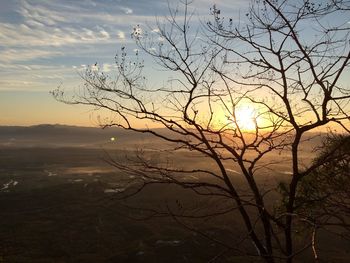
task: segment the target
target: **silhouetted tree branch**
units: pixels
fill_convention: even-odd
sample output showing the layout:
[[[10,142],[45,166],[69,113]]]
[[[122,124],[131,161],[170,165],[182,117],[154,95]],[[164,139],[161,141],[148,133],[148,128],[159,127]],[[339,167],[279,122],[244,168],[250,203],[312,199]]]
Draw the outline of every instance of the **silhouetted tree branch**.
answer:
[[[133,176],[134,180],[126,192],[127,196],[137,194],[150,184],[176,184],[199,195],[219,198],[227,206],[220,210],[208,211],[198,217],[208,217],[235,211],[239,214],[258,256],[266,262],[292,262],[297,255],[311,247],[316,260],[317,254],[315,236],[318,225],[303,214],[298,214],[298,188],[301,182],[311,177],[325,162],[303,163],[300,156],[302,142],[307,139],[306,132],[315,131],[319,128],[337,125],[349,132],[349,108],[350,90],[345,77],[349,70],[349,29],[348,24],[349,1],[336,0],[324,1],[253,0],[245,17],[235,25],[233,18],[223,18],[224,11],[215,6],[211,10],[214,19],[199,29],[193,26],[193,14],[187,1],[182,3],[182,8],[170,9],[170,15],[156,24],[156,30],[148,30],[139,26],[134,27],[132,36],[140,50],[130,59],[124,46],[116,57],[117,73],[115,77],[105,75],[98,67],[90,67],[82,76],[84,83],[83,89],[74,98],[66,98],[60,89],[53,92],[56,99],[68,103],[92,106],[99,110],[106,110],[114,114],[113,118],[102,124],[103,128],[115,126],[132,131],[153,135],[171,144],[173,152],[190,151],[195,152],[208,159],[208,166],[204,168],[184,168],[170,162],[151,163],[142,152],[129,162],[117,160],[110,158],[108,162],[120,170]],[[284,187],[284,194],[279,196],[282,206],[277,209],[267,204],[275,186],[267,186],[258,179],[274,169],[273,163],[268,160],[282,153],[292,160],[286,163],[292,173]],[[153,58],[156,64],[169,73],[170,80],[162,87],[152,87],[142,72],[146,64],[140,57],[141,52]],[[312,226],[310,238],[302,244],[295,244],[293,237],[297,219]],[[230,171],[238,168],[246,188],[245,192],[234,179]],[[178,221],[191,215],[177,213],[169,209],[158,214],[169,214]],[[242,120],[242,108],[254,108],[252,115]],[[250,127],[246,127],[244,122],[251,122]],[[157,215],[157,211],[150,211],[152,215]]]

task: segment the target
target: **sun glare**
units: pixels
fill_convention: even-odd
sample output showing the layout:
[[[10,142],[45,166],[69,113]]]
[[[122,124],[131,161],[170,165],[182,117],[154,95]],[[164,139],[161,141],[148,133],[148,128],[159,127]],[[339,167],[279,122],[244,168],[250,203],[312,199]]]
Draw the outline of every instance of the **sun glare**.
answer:
[[[246,107],[243,107],[236,109],[235,113],[236,119],[236,124],[241,130],[246,131],[251,131],[256,129],[257,112],[252,108],[248,106],[244,106]]]

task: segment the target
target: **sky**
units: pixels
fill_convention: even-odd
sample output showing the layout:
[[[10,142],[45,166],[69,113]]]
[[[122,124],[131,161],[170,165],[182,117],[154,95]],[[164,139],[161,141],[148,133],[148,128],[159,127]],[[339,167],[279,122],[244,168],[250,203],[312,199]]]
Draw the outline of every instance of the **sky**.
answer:
[[[152,24],[156,17],[161,17],[168,14],[168,2],[161,0],[36,0],[0,0],[0,113],[0,125],[33,125],[43,123],[54,123],[94,126],[95,124],[91,109],[81,107],[65,105],[54,100],[49,92],[59,86],[67,88],[78,87],[82,82],[79,73],[83,71],[86,66],[98,62],[106,73],[113,71],[115,54],[122,46],[126,46],[131,50],[135,47],[130,34],[134,25]],[[199,16],[209,15],[209,9],[215,2],[207,0],[194,0],[193,7]],[[214,1],[221,7],[233,8],[237,10],[241,7],[242,0],[235,0],[235,5],[230,1]]]
[[[0,125],[14,125],[63,124],[85,126],[96,126],[98,113],[88,107],[67,105],[56,101],[49,92],[61,86],[64,90],[74,90],[83,84],[80,74],[90,65],[99,64],[101,69],[108,74],[112,74],[115,69],[114,55],[123,47],[127,47],[128,51],[133,51],[137,48],[131,35],[134,25],[148,26],[152,29],[157,18],[161,18],[169,14],[169,5],[173,8],[179,2],[163,0],[0,0]],[[212,18],[210,14],[210,8],[215,4],[222,10],[236,21],[241,21],[240,17],[246,13],[249,0],[193,0],[191,7],[195,13],[194,26],[200,26],[199,21],[204,22]],[[146,60],[146,71],[153,81],[160,83],[165,80],[164,74],[158,74],[155,63]],[[343,81],[348,88],[348,77]],[[334,16],[334,21],[339,19]]]

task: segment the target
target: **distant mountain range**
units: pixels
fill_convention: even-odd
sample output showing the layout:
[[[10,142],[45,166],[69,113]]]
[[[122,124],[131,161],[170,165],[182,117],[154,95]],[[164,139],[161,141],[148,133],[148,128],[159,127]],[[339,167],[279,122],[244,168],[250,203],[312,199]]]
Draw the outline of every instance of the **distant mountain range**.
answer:
[[[114,127],[105,129],[94,127],[86,127],[62,125],[57,124],[53,125],[49,124],[42,124],[40,125],[30,126],[26,127],[22,126],[0,126],[0,147],[14,147],[18,148],[27,147],[81,147],[94,148],[127,147],[142,146],[142,148],[159,149],[166,145],[166,142],[149,134],[135,132]],[[325,133],[320,136],[314,136],[317,134],[309,134],[302,139],[311,139],[303,143],[303,147],[311,149],[316,145],[320,145],[322,139],[326,135]],[[163,134],[169,134],[168,130],[164,129],[157,130]]]
[[[21,126],[0,126],[0,146],[7,147],[102,147],[108,147],[116,144],[121,145],[125,145],[149,143],[157,139],[152,136],[147,134],[142,134],[118,128],[106,128],[106,129],[90,127],[85,127],[62,125],[41,124],[43,125],[38,125],[25,127]]]

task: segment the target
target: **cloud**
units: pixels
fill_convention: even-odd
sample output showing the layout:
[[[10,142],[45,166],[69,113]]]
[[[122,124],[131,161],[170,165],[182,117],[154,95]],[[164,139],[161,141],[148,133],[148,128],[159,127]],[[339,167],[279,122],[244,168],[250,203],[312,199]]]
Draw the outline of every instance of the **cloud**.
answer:
[[[27,61],[39,58],[46,58],[55,56],[62,55],[62,52],[58,51],[48,50],[43,50],[37,49],[39,50],[27,49],[21,49],[20,51],[15,49],[8,49],[0,51],[0,56],[2,61],[6,62],[10,62]]]
[[[126,37],[124,32],[123,31],[119,31],[117,35],[118,38],[121,39],[125,39]]]
[[[131,50],[137,48],[127,33],[132,31],[133,24],[144,27],[147,23],[151,26],[156,20],[155,16],[161,14],[160,16],[168,14],[168,6],[165,0],[129,0],[123,5],[119,0],[109,1],[83,0],[79,1],[63,0],[59,1],[53,0],[38,1],[34,0],[15,0],[16,4],[12,4],[8,7],[10,12],[17,15],[10,18],[6,15],[0,19],[0,80],[6,82],[6,86],[15,89],[23,87],[37,89],[47,89],[47,83],[56,83],[63,78],[66,82],[78,81],[77,71],[82,70],[81,64],[90,65],[98,61],[110,61],[99,64],[101,69],[105,72],[109,72],[114,69],[113,60],[118,43],[127,43]],[[204,7],[204,0],[195,0],[194,4],[198,3]],[[6,88],[2,85],[1,89]],[[72,68],[74,64],[76,68]]]
[[[31,21],[37,22],[45,25],[52,26],[57,24],[58,23],[65,22],[66,18],[57,12],[53,12],[49,9],[40,5],[32,5],[25,1],[20,2],[22,3],[21,7],[19,8],[19,12],[26,20]]]
[[[118,67],[114,64],[109,63],[105,62],[107,63],[97,63],[89,66],[85,64],[77,65],[72,66],[72,68],[79,71],[83,71],[87,69],[88,67],[93,71],[112,72],[110,71],[114,70],[112,69]]]
[[[126,14],[132,14],[133,12],[133,10],[131,8],[123,7],[120,9]]]
[[[0,90],[32,90],[39,91],[37,90],[46,91],[52,89],[60,84],[60,83],[68,81],[77,81],[77,73],[70,67],[62,65],[51,65],[29,64],[23,64],[20,62],[14,62],[10,64],[4,63],[0,63]]]
[[[44,26],[30,23],[17,25],[2,23],[4,24],[0,24],[0,45],[9,47],[14,46],[18,47],[19,46],[59,46],[83,43],[93,43],[104,42],[110,39],[110,34],[107,30],[100,27],[88,28],[83,27],[79,28],[68,27],[64,28],[48,28]]]
[[[132,8],[126,7],[121,7],[118,5],[101,1],[96,3],[90,0],[80,1],[67,1],[63,0],[58,2],[53,0],[39,1],[22,0],[20,6],[17,11],[27,21],[35,21],[48,26],[61,26],[65,24],[87,25],[108,24],[126,26],[133,22],[143,22],[150,18],[154,18],[155,13],[150,14],[144,13],[145,9],[142,9],[142,15],[131,15],[135,12]]]
[[[117,65],[108,63],[104,63],[102,67],[102,71],[107,73],[112,71],[114,69],[112,68],[117,68]]]
[[[123,7],[121,12],[120,7],[111,5],[102,9],[97,6],[93,7],[91,3],[96,3],[92,1],[71,2],[65,1],[58,3],[50,0],[46,1],[36,1],[22,0],[17,8],[17,12],[22,17],[17,23],[11,22],[0,23],[0,47],[12,48],[34,46],[54,46],[77,45],[83,43],[97,44],[100,43],[106,44],[106,41],[115,42],[116,40],[109,37],[116,34],[120,40],[125,40],[125,34],[121,33],[131,27],[131,23],[140,23],[145,21],[147,16],[130,16],[134,11],[130,8]]]
[[[100,36],[101,36],[106,39],[109,39],[110,38],[110,34],[106,31],[104,30],[100,30],[102,31],[99,31]]]

